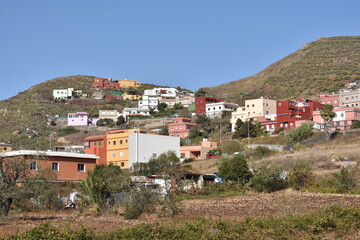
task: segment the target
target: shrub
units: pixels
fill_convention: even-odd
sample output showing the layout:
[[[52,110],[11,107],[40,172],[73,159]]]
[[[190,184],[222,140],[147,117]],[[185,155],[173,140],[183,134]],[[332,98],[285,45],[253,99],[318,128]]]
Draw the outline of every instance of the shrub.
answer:
[[[183,163],[187,163],[192,162],[196,159],[193,158],[188,158],[184,160]]]
[[[260,158],[271,155],[274,152],[268,148],[264,146],[259,146],[257,147],[256,147],[253,153],[254,156]]]
[[[343,167],[339,173],[334,173],[334,175],[337,181],[335,185],[337,193],[344,193],[348,192],[353,188],[356,186],[356,182],[353,173],[348,170],[347,168]]]
[[[251,185],[253,189],[259,192],[272,192],[280,190],[286,188],[287,184],[286,183],[284,171],[278,168],[272,167],[273,168],[261,167],[255,171],[253,177],[251,181]]]
[[[221,160],[219,168],[219,176],[225,180],[228,181],[233,181],[244,184],[248,182],[251,179],[252,175],[248,167],[245,157],[241,155],[238,155],[232,158],[228,158]]]
[[[288,131],[288,132],[285,136],[285,138],[288,144],[295,144],[307,139],[308,138],[312,135],[313,123],[305,123],[300,126],[292,130]]]
[[[124,204],[125,209],[124,216],[127,219],[135,219],[139,217],[142,213],[150,213],[154,211],[155,209],[155,205],[157,202],[158,198],[156,197],[159,195],[153,192],[149,189],[145,187],[141,187],[140,189],[136,189],[132,192],[131,193],[130,197]]]
[[[59,136],[63,136],[79,132],[79,130],[78,130],[73,126],[67,126],[67,127],[57,130],[57,135]]]
[[[304,187],[307,186],[313,182],[314,178],[314,177],[309,165],[299,162],[294,165],[289,172],[288,179],[289,185],[294,189],[299,190]]]

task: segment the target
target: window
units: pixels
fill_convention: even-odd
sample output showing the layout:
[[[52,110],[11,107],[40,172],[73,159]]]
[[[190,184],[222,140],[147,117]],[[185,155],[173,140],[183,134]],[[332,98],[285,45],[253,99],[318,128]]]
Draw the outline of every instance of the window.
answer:
[[[116,145],[116,141],[113,141],[113,145]]]
[[[123,144],[123,140],[120,140],[120,144]]]
[[[77,171],[80,172],[85,172],[85,165],[83,164],[78,164],[77,167]]]
[[[100,140],[98,143],[98,146],[101,146],[102,144],[102,142]]]
[[[121,167],[124,167],[125,166],[124,162],[121,162]]]
[[[125,142],[128,143],[128,142],[127,138]]]
[[[120,152],[120,157],[123,157],[124,156],[124,152]]]
[[[52,163],[52,171],[59,171],[59,163]]]
[[[94,142],[94,146],[98,145],[97,144],[97,142]]]
[[[31,161],[30,164],[30,170],[35,171],[37,171],[37,162],[33,161]]]
[[[157,154],[155,153],[152,154],[153,157],[157,157]]]
[[[115,157],[117,155],[115,153],[111,153],[111,157]]]

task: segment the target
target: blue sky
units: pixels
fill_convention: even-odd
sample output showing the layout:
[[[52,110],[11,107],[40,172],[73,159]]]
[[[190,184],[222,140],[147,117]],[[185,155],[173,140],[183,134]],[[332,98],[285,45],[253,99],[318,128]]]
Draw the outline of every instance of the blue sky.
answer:
[[[268,1],[214,0],[106,0],[102,1],[82,0],[0,0],[0,100],[8,98],[34,85],[53,78],[80,74],[117,79],[130,79],[148,83],[173,86],[181,86],[193,90],[207,86],[214,86],[243,78],[255,74],[268,66],[300,48],[305,44],[322,37],[359,35],[360,18],[358,12],[360,1],[306,0],[297,1],[281,0]]]

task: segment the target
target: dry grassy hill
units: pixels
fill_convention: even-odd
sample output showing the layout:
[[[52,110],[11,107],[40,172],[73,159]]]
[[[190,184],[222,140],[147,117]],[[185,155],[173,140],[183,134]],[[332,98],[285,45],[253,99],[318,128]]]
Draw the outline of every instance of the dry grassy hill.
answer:
[[[248,99],[263,96],[275,99],[280,99],[300,97],[315,98],[319,93],[336,92],[347,83],[353,81],[360,80],[360,36],[352,37],[341,37],[321,38],[313,42],[306,44],[299,50],[287,56],[281,60],[271,65],[262,71],[252,76],[225,84],[205,89],[211,96],[222,98],[241,103],[244,99]]]

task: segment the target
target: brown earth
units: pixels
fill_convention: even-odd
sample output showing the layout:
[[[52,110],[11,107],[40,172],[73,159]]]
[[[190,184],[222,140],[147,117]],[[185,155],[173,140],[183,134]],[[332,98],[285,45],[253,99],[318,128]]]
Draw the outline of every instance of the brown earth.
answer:
[[[81,226],[97,230],[112,231],[135,225],[141,223],[159,221],[177,224],[190,219],[201,217],[215,219],[220,218],[233,221],[243,220],[246,217],[256,217],[279,216],[287,214],[301,214],[328,207],[333,205],[346,206],[355,206],[360,204],[360,195],[323,194],[313,193],[304,193],[288,190],[268,194],[251,193],[237,196],[204,199],[186,200],[182,202],[183,210],[180,215],[173,219],[164,218],[164,219],[157,218],[157,214],[145,215],[136,220],[127,220],[118,215],[107,215],[98,217],[88,214],[81,214],[76,210],[53,212],[23,213],[12,213],[9,219],[0,221],[0,237],[4,237],[23,233],[45,222],[49,222],[56,226],[65,226],[71,228],[78,228]]]

